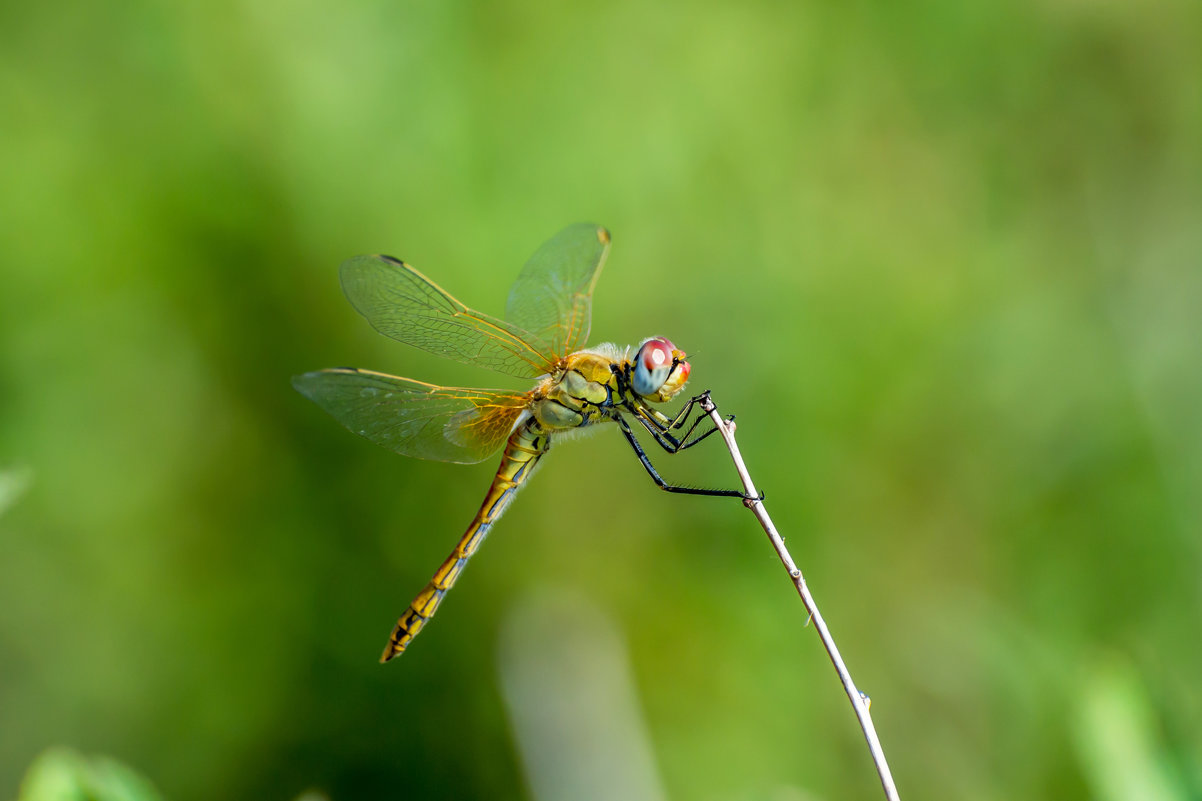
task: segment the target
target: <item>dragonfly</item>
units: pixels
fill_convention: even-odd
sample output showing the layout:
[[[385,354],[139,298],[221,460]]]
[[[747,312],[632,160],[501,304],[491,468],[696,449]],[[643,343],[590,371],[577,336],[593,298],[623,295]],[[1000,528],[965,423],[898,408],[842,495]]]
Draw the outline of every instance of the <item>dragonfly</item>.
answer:
[[[692,411],[709,393],[693,397],[671,418],[649,405],[673,400],[683,389],[692,371],[685,353],[664,337],[649,337],[634,348],[605,343],[589,348],[592,295],[610,247],[610,235],[604,227],[586,223],[569,226],[544,243],[526,263],[509,292],[504,320],[471,309],[404,261],[385,255],[356,256],[341,264],[340,281],[348,300],[377,331],[395,340],[459,362],[534,381],[527,392],[440,386],[363,369],[333,368],[294,376],[294,387],[354,433],[405,456],[456,463],[477,463],[502,449],[501,461],[482,503],[455,548],[400,617],[380,658],[383,663],[403,653],[434,613],[488,533],[554,443],[574,433],[592,430],[600,423],[615,423],[656,485],[672,493],[749,498],[740,491],[671,485],[657,472],[634,433],[632,424],[641,426],[669,454],[692,447],[718,429],[697,432],[698,424],[709,417],[701,413],[685,428]]]

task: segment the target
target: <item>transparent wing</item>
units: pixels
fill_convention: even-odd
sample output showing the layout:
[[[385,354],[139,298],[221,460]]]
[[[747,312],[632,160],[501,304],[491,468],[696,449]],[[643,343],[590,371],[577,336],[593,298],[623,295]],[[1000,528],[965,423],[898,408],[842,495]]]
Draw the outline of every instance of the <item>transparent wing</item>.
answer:
[[[308,373],[293,377],[293,386],[350,430],[377,444],[406,456],[458,463],[474,463],[483,460],[501,447],[529,400],[528,395],[496,390],[442,387],[380,373],[350,368],[339,368]]]
[[[554,358],[549,345],[518,327],[469,308],[406,263],[387,256],[372,255],[355,257],[341,264],[340,272],[343,289],[352,304],[376,330],[396,340],[460,362],[482,366],[519,377],[534,377],[550,372]]]
[[[566,228],[544,243],[527,262],[512,287],[507,302],[506,317],[508,321],[549,344],[553,355],[561,357],[586,347],[591,326],[591,297],[609,248],[610,238],[607,230],[594,224],[582,223]]]

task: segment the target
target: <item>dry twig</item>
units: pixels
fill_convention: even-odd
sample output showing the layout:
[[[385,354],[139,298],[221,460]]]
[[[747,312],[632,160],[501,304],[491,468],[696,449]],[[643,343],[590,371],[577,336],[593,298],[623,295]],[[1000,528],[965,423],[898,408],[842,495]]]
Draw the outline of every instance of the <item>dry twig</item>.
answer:
[[[714,422],[726,443],[749,499],[744,502],[760,523],[790,576],[836,670],[858,718],[875,764],[887,799],[891,801],[899,801],[899,797],[881,745],[870,715],[868,697],[857,689],[800,570],[794,562],[759,497],[734,439],[735,423],[721,418],[707,392],[700,404]]]

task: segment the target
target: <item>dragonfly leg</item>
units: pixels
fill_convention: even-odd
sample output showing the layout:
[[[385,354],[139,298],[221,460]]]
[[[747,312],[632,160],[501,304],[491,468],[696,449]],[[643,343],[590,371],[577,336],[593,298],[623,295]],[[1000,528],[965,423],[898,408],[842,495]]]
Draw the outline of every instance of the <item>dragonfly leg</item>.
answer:
[[[762,498],[753,498],[738,490],[722,490],[687,487],[669,484],[655,469],[651,463],[646,453],[636,439],[632,430],[624,418],[617,416],[616,421],[619,425],[622,432],[635,452],[644,468],[659,487],[668,492],[706,496],[729,497],[737,497],[746,500],[762,500]]]
[[[681,437],[682,443],[680,450],[686,449],[700,442],[714,433],[718,430],[716,425],[695,438],[689,439],[698,425],[704,420],[712,420],[706,413],[697,417],[686,433]],[[735,415],[729,415],[726,419],[727,424],[731,422],[735,419]]]
[[[695,405],[705,399],[709,398],[710,393],[708,389],[704,392],[691,398],[671,422],[668,428],[681,428]]]
[[[697,444],[718,431],[718,427],[714,426],[696,437],[690,440],[688,438],[701,420],[706,418],[698,418],[698,419],[682,439],[683,441],[680,447],[680,451]],[[729,422],[733,419],[733,415],[726,420]]]
[[[639,421],[656,439],[657,443],[672,453],[691,447],[716,432],[716,426],[693,439],[693,433],[702,422],[711,419],[707,414],[698,415],[682,436],[675,436],[669,433],[673,429],[683,428],[689,415],[696,404],[708,400],[710,394],[708,390],[691,398],[674,418],[668,418],[654,409],[642,407],[632,410]],[[728,422],[733,421],[735,415],[731,415],[726,418]]]
[[[691,440],[691,436],[703,419],[709,419],[707,414],[699,415],[681,437],[673,436],[670,432],[674,429],[683,428],[694,407],[700,403],[704,408],[710,399],[710,391],[707,390],[689,399],[675,417],[670,418],[660,412],[641,403],[632,403],[628,400],[623,404],[655,438],[658,444],[670,453],[675,453],[696,444],[716,431],[716,427]],[[619,385],[628,385],[629,379],[616,365],[611,368],[619,380]],[[734,419],[733,415],[728,418],[728,422]]]
[[[657,410],[649,408],[643,409],[648,417],[664,432],[674,429],[683,427],[694,406],[701,401],[709,398],[710,393],[708,390],[691,398],[673,418],[668,417]],[[693,427],[698,423],[694,422]]]
[[[678,437],[668,433],[668,430],[658,425],[653,419],[649,419],[641,409],[633,409],[634,416],[647,430],[664,450],[670,453],[676,453],[697,444],[717,431],[717,426],[713,427],[697,437],[690,439],[697,426],[704,420],[709,420],[708,416],[704,415],[697,417],[683,436]]]

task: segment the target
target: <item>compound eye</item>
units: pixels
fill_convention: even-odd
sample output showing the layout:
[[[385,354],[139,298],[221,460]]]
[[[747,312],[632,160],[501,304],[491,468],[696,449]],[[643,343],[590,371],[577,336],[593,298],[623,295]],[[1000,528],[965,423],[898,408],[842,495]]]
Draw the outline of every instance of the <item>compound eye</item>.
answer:
[[[677,351],[672,343],[664,337],[651,338],[642,343],[636,356],[631,388],[639,395],[650,396],[658,393],[668,379],[677,363]]]

